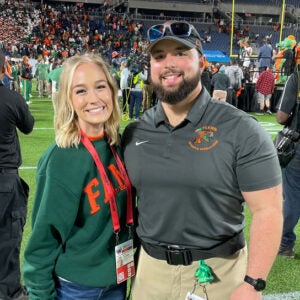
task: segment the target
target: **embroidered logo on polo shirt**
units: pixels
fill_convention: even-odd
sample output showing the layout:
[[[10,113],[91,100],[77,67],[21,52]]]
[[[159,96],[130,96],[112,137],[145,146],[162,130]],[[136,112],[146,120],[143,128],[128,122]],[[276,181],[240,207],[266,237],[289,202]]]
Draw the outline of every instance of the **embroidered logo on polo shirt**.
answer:
[[[195,130],[195,136],[194,140],[189,142],[189,146],[194,149],[196,150],[203,151],[209,150],[216,146],[218,144],[218,140],[216,140],[215,135],[216,131],[217,133],[217,128],[213,126],[204,126]]]

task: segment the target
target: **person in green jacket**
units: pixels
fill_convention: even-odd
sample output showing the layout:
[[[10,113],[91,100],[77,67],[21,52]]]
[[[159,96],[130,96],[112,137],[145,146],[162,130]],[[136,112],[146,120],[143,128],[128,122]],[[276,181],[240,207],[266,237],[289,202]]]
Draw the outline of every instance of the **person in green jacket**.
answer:
[[[36,299],[43,300],[54,299],[58,300],[79,299],[124,300],[126,296],[126,275],[118,270],[121,259],[116,262],[117,249],[116,244],[120,246],[128,242],[128,225],[132,224],[132,211],[131,186],[121,157],[119,128],[120,112],[118,101],[118,90],[102,58],[95,55],[74,56],[65,62],[60,80],[60,87],[55,109],[54,123],[55,131],[55,142],[45,152],[40,159],[37,171],[37,185],[32,214],[32,231],[24,253],[23,277],[31,300]]]
[[[47,78],[47,83],[48,97],[53,99],[52,100],[54,103],[57,99],[57,94],[59,86],[60,77],[62,72],[62,66],[63,62],[60,60],[58,60],[57,63],[56,67],[49,72]]]
[[[38,64],[37,63],[35,74],[36,79],[37,77],[38,86],[39,98],[40,98],[44,97],[47,93],[47,82],[49,70],[49,65],[47,64],[45,64],[45,60],[43,59],[42,58]]]
[[[30,98],[31,82],[33,76],[32,73],[32,67],[29,62],[29,57],[25,55],[25,56],[22,57],[21,69],[20,74],[21,78],[22,90],[22,94],[25,99],[27,104],[31,104]]]

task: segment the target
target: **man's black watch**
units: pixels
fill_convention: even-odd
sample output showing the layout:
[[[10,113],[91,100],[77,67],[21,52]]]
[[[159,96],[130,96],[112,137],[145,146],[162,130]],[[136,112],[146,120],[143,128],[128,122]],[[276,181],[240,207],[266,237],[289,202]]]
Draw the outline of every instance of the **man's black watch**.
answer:
[[[260,278],[256,279],[254,279],[246,275],[244,279],[244,281],[253,286],[256,291],[261,291],[265,289],[266,285],[266,281]]]

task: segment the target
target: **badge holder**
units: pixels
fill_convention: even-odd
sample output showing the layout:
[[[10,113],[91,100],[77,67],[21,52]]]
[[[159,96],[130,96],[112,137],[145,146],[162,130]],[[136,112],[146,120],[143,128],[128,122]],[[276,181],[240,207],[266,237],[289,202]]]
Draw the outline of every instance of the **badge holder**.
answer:
[[[209,300],[208,295],[206,289],[206,285],[211,282],[212,282],[214,278],[211,271],[209,266],[203,261],[205,260],[199,260],[199,267],[196,269],[195,274],[195,280],[194,285],[192,291],[187,293],[185,300]],[[195,294],[194,293],[198,285],[202,287],[205,298],[203,298]]]
[[[128,241],[124,242],[125,243],[118,244],[118,233],[116,233],[116,242],[115,251],[116,265],[117,283],[119,284],[134,276],[135,274],[134,255],[134,251],[133,240],[131,230],[131,226],[128,226],[129,230],[129,237]]]

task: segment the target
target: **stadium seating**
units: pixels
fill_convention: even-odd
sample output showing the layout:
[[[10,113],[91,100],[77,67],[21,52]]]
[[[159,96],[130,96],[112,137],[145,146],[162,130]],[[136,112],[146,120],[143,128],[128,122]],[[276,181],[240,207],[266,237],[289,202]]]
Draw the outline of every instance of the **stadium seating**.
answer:
[[[159,22],[163,22],[168,19],[186,20],[194,24],[203,39],[203,46],[204,50],[218,50],[223,52],[224,54],[229,55],[230,47],[230,35],[226,32],[227,28],[220,29],[217,25],[217,20],[212,17],[213,13],[201,17],[183,17],[178,14],[174,16],[174,11],[170,12],[164,11],[163,16],[159,15],[150,15],[146,9],[143,13],[129,14],[124,7],[125,11],[119,9],[116,11],[108,7],[107,14],[115,15],[117,19],[125,16],[129,17],[131,23],[142,22],[144,30],[140,32],[142,40],[146,40],[146,32],[149,27]],[[241,22],[235,23],[235,31],[239,27],[241,32],[245,25],[249,24],[249,42],[258,48],[262,39],[268,36],[273,47],[279,42],[280,38],[283,39],[289,35],[294,35],[298,42],[300,38],[299,24],[286,23],[282,31],[282,36],[279,31],[274,31],[273,24],[275,23],[261,22],[260,24],[252,23],[247,18],[243,19],[239,17]],[[99,31],[111,34],[111,27],[104,21],[105,11],[103,6],[99,5],[95,6],[82,3],[82,9],[73,3],[65,4],[58,2],[57,3],[52,1],[51,4],[52,9],[57,9],[57,11],[64,12],[65,16],[71,19],[64,22],[65,26],[71,27],[71,20],[73,20],[74,9],[79,21],[77,22],[82,23],[83,12],[87,13],[89,17],[89,30],[92,32],[97,29]],[[270,5],[279,7],[282,1],[276,0],[267,0],[263,1],[253,0],[254,5]],[[233,49],[232,54],[238,54],[239,50],[236,35],[233,40]],[[300,7],[300,0],[286,0],[289,5]],[[200,4],[206,4],[210,5],[218,1],[208,0],[202,0]],[[119,28],[116,33],[121,33],[125,36],[127,31],[127,27],[123,29]],[[248,0],[236,0],[235,2],[239,4],[249,2]],[[40,30],[36,27],[32,27],[32,33],[34,34]],[[4,19],[8,17],[4,13],[4,8],[0,14]],[[231,25],[230,20],[231,16],[229,12],[227,21],[226,19],[227,24]],[[185,0],[186,3],[199,3],[199,1]],[[209,42],[205,42],[205,35],[211,36]],[[231,0],[223,0],[219,3],[231,3]],[[109,49],[106,53],[108,55],[115,49]],[[15,38],[19,35],[11,33]],[[157,5],[159,7],[160,1],[156,1]],[[48,11],[43,15],[49,15]],[[24,29],[26,24],[20,27]],[[117,34],[114,38],[120,38]],[[36,1],[34,5],[39,5]],[[171,1],[176,3],[176,0]],[[239,16],[237,12],[236,17]],[[177,2],[183,2],[178,0]],[[70,8],[73,5],[75,7]],[[9,24],[9,18],[7,23]]]

